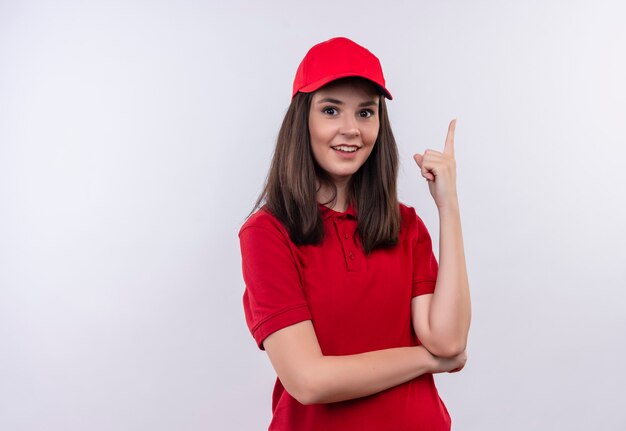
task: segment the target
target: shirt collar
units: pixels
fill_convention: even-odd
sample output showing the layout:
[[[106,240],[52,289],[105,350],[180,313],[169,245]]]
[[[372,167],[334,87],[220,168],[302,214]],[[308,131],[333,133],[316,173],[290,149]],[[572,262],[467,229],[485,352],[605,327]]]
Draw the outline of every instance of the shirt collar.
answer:
[[[327,219],[332,217],[345,218],[350,218],[357,219],[357,214],[354,205],[350,201],[345,212],[339,212],[332,209],[320,203],[318,205],[323,220],[327,220]]]

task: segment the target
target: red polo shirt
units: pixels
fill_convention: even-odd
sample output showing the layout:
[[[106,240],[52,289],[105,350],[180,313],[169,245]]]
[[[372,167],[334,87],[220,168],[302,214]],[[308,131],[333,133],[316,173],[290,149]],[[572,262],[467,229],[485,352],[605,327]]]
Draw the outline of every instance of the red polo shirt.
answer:
[[[320,245],[297,246],[290,240],[288,232],[280,222],[262,207],[244,223],[239,232],[245,288],[243,302],[246,321],[258,346],[263,350],[263,340],[273,332],[304,320],[311,320],[324,355],[347,355],[388,348],[420,345],[411,324],[411,298],[418,295],[433,293],[437,277],[438,265],[432,250],[431,238],[423,222],[412,207],[400,204],[402,221],[398,245],[388,249],[375,250],[368,256],[364,255],[357,232],[357,213],[352,205],[342,214],[319,204],[326,236]],[[435,387],[432,374],[425,374],[410,381],[373,395],[351,400],[327,404],[303,405],[286,392],[278,378],[275,384],[272,403],[273,418],[268,430],[294,431],[407,430],[448,431],[451,425],[450,417]]]

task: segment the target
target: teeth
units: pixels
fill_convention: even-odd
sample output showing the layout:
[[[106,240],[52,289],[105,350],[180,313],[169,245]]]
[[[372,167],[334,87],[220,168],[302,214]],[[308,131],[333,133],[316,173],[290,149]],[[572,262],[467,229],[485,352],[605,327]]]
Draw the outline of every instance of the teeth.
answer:
[[[357,148],[355,147],[341,146],[333,147],[333,148],[344,152],[353,152],[357,151]]]

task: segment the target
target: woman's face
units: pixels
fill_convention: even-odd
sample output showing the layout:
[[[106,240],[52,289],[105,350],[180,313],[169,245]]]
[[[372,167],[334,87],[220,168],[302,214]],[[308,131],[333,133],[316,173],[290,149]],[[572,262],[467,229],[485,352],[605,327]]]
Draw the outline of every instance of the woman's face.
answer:
[[[314,93],[311,103],[308,122],[312,151],[315,159],[322,169],[326,171],[336,184],[346,182],[365,162],[371,153],[378,135],[380,124],[378,110],[379,96],[374,86],[366,82],[360,81],[335,81],[321,88]]]

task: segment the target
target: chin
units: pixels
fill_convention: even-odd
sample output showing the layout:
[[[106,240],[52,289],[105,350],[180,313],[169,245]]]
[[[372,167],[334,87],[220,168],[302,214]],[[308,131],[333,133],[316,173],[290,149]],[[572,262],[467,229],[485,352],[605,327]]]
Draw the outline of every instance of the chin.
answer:
[[[328,172],[329,176],[335,181],[345,181],[349,180],[356,171],[354,172]]]

